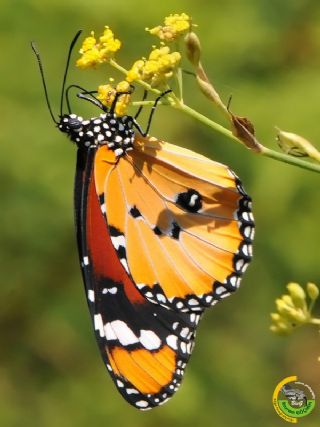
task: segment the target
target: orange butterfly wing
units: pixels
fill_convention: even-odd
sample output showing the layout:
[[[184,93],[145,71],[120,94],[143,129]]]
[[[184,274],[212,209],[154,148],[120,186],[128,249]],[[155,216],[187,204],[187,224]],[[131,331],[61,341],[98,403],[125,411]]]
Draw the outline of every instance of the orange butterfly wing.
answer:
[[[252,255],[252,241],[254,234],[254,224],[251,209],[251,200],[242,187],[238,178],[228,167],[193,152],[153,138],[143,138],[137,134],[133,149],[118,160],[107,147],[100,147],[95,160],[95,180],[98,194],[105,200],[103,209],[108,222],[112,243],[122,264],[143,296],[151,302],[182,312],[199,311],[229,295],[239,287],[241,276],[247,267]],[[106,165],[112,165],[106,174]]]
[[[163,403],[171,397],[179,387],[194,344],[195,330],[200,319],[200,314],[190,313],[178,313],[151,303],[141,295],[122,265],[111,242],[107,223],[101,211],[104,207],[103,197],[99,197],[93,176],[93,166],[94,158],[99,158],[102,152],[106,153],[104,148],[89,148],[87,153],[79,149],[78,154],[75,194],[76,220],[79,253],[90,312],[94,326],[97,340],[103,360],[118,390],[127,401],[135,407],[142,410],[150,409]],[[114,167],[112,162],[105,162],[102,169],[94,173],[102,172],[105,177],[110,175]],[[112,155],[106,158],[112,161]]]

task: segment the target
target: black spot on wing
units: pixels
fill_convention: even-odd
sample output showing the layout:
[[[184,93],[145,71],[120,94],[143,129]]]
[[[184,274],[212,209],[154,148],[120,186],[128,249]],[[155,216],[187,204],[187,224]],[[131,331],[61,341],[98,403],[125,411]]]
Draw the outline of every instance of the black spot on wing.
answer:
[[[181,207],[186,210],[194,213],[199,211],[202,207],[202,198],[199,192],[193,189],[189,189],[185,192],[183,192],[178,194],[176,199],[176,203]]]
[[[153,229],[154,233],[157,235],[162,235],[163,234],[159,227],[157,226],[156,225]]]
[[[120,232],[116,227],[109,225],[109,231],[111,236],[116,237],[123,235],[124,234]]]
[[[120,245],[117,250],[117,253],[120,259],[126,259],[126,251],[125,247]]]
[[[104,194],[103,193],[98,196],[99,197],[99,201],[100,205],[103,205],[105,203]]]
[[[140,212],[136,206],[133,206],[130,210],[130,214],[131,214],[133,218],[137,218],[142,216]]]
[[[171,237],[175,239],[179,239],[179,237],[181,230],[180,226],[175,222],[172,223],[172,228],[170,232]]]

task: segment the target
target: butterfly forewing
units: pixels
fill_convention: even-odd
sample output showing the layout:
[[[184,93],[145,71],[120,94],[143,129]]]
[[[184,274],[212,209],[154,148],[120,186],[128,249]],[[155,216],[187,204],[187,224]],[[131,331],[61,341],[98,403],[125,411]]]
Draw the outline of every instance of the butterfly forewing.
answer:
[[[95,161],[96,185],[104,202],[103,211],[107,218],[112,242],[121,263],[137,288],[143,296],[153,303],[173,309],[178,312],[201,311],[205,308],[228,296],[239,287],[241,276],[247,267],[252,255],[251,245],[254,233],[254,225],[251,209],[251,199],[245,192],[238,178],[228,167],[188,150],[155,139],[136,136],[133,149],[115,162],[106,147],[100,149]],[[107,173],[105,164],[110,164]]]

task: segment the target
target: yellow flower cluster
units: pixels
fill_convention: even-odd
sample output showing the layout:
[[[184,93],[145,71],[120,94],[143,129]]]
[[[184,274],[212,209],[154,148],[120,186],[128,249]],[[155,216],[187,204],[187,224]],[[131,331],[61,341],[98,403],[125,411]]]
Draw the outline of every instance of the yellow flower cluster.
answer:
[[[187,14],[183,13],[181,14],[172,14],[165,18],[164,26],[158,26],[151,29],[146,29],[150,34],[158,36],[162,40],[168,42],[175,40],[181,35],[188,31],[191,26],[191,19]]]
[[[130,91],[130,84],[126,81],[120,81],[115,88],[111,84],[103,85],[98,86],[98,93],[97,97],[102,103],[104,105],[109,108],[112,106],[114,100],[117,93],[122,93]],[[119,96],[116,105],[115,112],[117,116],[123,116],[126,112],[127,107],[130,102],[130,94],[126,93],[126,94]]]
[[[181,54],[175,51],[171,52],[169,47],[162,44],[160,48],[153,48],[148,57],[135,61],[131,68],[127,73],[126,80],[121,82],[115,87],[109,84],[99,86],[97,98],[107,107],[111,106],[117,93],[130,91],[130,83],[139,80],[149,83],[153,87],[165,87],[167,83],[168,79],[172,77],[181,60]],[[79,52],[81,56],[77,61],[76,65],[80,68],[85,69],[94,67],[102,63],[110,61],[121,46],[120,40],[116,39],[111,29],[107,25],[102,35],[97,39],[92,31],[90,36],[85,39]],[[186,13],[180,14],[172,14],[165,18],[164,26],[159,26],[148,31],[152,34],[159,36],[161,40],[171,41],[188,31],[191,27],[191,19]],[[130,102],[130,94],[119,96],[115,110],[116,114],[120,116],[124,114]]]
[[[311,302],[311,307],[307,308],[306,293],[300,285],[296,283],[289,283],[287,286],[289,293],[284,295],[276,300],[277,313],[271,313],[272,324],[270,330],[281,335],[285,335],[289,334],[297,327],[310,322],[312,320],[310,311],[313,304],[319,295],[319,289],[314,283],[307,283],[307,294]]]
[[[114,34],[113,33],[108,26],[106,26],[102,36],[99,37],[98,43],[92,31],[90,36],[85,39],[79,52],[81,56],[77,61],[76,65],[80,68],[84,69],[96,66],[97,65],[106,62],[112,58],[115,53],[120,49],[121,45],[120,40],[114,38]]]
[[[127,75],[127,81],[132,82],[138,80],[142,80],[151,84],[151,86],[155,87],[164,85],[173,74],[174,69],[177,67],[181,59],[181,56],[179,52],[170,52],[170,48],[167,46],[163,46],[158,49],[154,49],[150,54],[148,59],[144,59],[136,61],[128,72]]]

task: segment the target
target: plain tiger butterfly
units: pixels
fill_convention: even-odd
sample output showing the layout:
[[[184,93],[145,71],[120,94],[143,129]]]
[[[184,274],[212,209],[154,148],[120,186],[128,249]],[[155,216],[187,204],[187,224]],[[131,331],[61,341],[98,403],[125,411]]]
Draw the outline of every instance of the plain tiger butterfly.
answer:
[[[167,401],[179,387],[188,361],[193,350],[196,329],[205,308],[212,306],[238,289],[242,275],[251,259],[254,228],[250,197],[245,192],[238,177],[227,167],[194,152],[157,139],[142,131],[135,117],[127,116],[118,117],[114,112],[117,97],[109,110],[80,87],[73,84],[65,90],[66,79],[72,50],[79,36],[79,31],[71,44],[62,86],[61,104],[59,120],[55,119],[50,106],[43,70],[38,51],[32,46],[38,60],[47,103],[51,115],[59,130],[65,133],[77,147],[77,161],[74,191],[75,217],[79,256],[88,304],[102,358],[118,390],[129,403],[141,410],[151,409]],[[86,120],[71,111],[67,93],[73,86],[83,91],[77,95],[103,109],[102,114]],[[69,112],[64,115],[63,110],[65,96]]]

